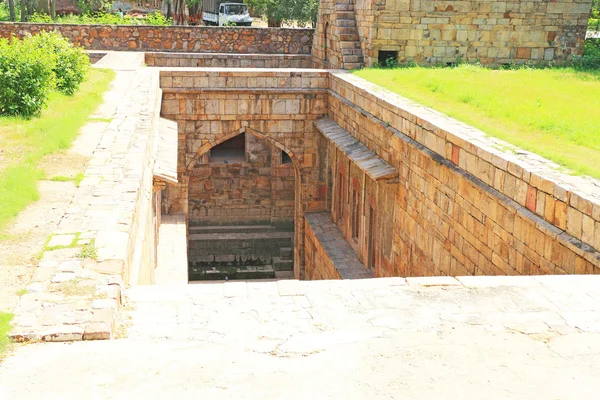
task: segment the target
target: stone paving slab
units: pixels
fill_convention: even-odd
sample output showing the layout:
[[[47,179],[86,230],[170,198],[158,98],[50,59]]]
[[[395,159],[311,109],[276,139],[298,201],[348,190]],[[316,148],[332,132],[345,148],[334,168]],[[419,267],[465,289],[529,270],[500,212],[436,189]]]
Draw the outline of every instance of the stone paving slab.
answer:
[[[45,252],[41,261],[34,271],[32,281],[14,309],[13,329],[9,336],[18,342],[35,341],[62,341],[107,339],[114,336],[117,326],[117,315],[122,303],[122,290],[131,248],[130,236],[133,229],[133,215],[141,188],[142,170],[151,160],[152,135],[156,134],[153,119],[158,117],[158,73],[145,69],[136,69],[143,64],[143,55],[127,53],[110,53],[95,65],[117,69],[117,75],[104,97],[104,102],[91,117],[110,120],[101,124],[92,122],[81,130],[93,132],[93,140],[76,141],[75,146],[91,156],[82,181],[48,243],[49,248],[71,246],[77,238],[77,246],[88,242],[97,252],[97,260],[91,258],[83,259],[72,251],[68,254],[62,249]]]
[[[130,323],[126,339],[66,344],[33,344],[20,347],[0,365],[0,398],[8,400],[63,399],[260,399],[536,399],[594,399],[600,388],[596,370],[600,359],[600,282],[587,276],[570,276],[559,285],[559,280],[514,280],[515,285],[503,277],[471,277],[462,285],[462,278],[408,280],[401,278],[325,281],[258,281],[132,287],[125,291],[131,308],[126,314]]]

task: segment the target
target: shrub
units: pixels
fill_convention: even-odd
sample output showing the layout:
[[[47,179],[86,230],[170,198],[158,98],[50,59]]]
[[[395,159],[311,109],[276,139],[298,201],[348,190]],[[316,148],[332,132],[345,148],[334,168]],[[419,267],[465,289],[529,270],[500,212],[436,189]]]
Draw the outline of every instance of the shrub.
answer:
[[[25,39],[44,52],[52,55],[56,58],[55,62],[54,71],[56,78],[56,88],[61,92],[67,95],[73,95],[77,90],[89,71],[90,65],[89,57],[79,48],[74,46],[65,38],[57,32],[46,32],[42,31],[37,35]]]
[[[28,22],[37,23],[53,23],[53,22],[52,18],[47,14],[41,13],[36,12],[31,15],[27,17]]]
[[[596,38],[597,39],[588,39],[585,41],[584,52],[583,56],[578,58],[573,61],[573,66],[577,68],[588,69],[600,69],[600,39]]]
[[[53,71],[55,64],[55,57],[46,53],[28,41],[0,39],[0,89],[0,114],[7,115],[19,115],[27,118],[39,115],[47,100],[48,94],[54,87],[55,79]]]

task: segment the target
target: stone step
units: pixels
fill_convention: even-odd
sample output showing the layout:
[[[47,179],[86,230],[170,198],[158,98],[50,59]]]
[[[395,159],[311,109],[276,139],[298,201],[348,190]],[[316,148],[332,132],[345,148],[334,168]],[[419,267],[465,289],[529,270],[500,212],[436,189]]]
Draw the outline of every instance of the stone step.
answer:
[[[293,271],[293,261],[287,260],[283,260],[279,257],[273,257],[272,267],[274,271]]]
[[[337,19],[336,21],[336,25],[339,27],[355,27],[357,26],[356,21],[355,19]]]
[[[335,6],[336,11],[353,11],[354,9],[354,5],[349,3],[337,3]]]
[[[281,247],[280,250],[280,258],[283,259],[292,259],[293,255],[293,249],[290,247]]]
[[[336,19],[337,20],[344,19],[348,19],[355,20],[355,15],[354,11],[347,11],[343,10],[345,11],[337,11],[335,15]]]
[[[345,33],[347,34],[339,34],[339,40],[342,41],[359,41],[359,35],[356,33],[349,33],[351,34]]]
[[[344,63],[344,69],[350,70],[354,69],[358,69],[363,67],[363,63]]]
[[[359,48],[342,48],[341,51],[341,53],[343,56],[352,55],[362,56],[362,50]]]
[[[358,41],[340,41],[340,48],[343,49],[360,49],[360,42]]]
[[[357,55],[344,55],[343,57],[343,61],[345,64],[350,63],[363,63],[364,61],[364,57]]]
[[[357,28],[355,27],[338,27],[337,30],[340,35],[345,34],[357,34]]]
[[[294,279],[294,271],[276,271],[274,272],[276,280],[277,279]]]
[[[209,226],[191,226],[187,229],[190,234],[213,233],[239,233],[262,232],[271,232],[276,230],[274,226],[268,225],[220,225],[218,226],[214,225]]]

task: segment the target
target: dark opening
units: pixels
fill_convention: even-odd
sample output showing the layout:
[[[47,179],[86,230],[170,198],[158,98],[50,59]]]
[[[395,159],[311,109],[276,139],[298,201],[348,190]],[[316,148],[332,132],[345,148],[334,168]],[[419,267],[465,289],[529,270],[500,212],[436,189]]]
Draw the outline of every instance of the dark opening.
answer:
[[[282,163],[283,164],[292,164],[292,161],[289,155],[284,151],[283,150],[281,155]]]
[[[368,267],[373,270],[375,266],[375,237],[374,233],[375,225],[375,212],[373,207],[369,207],[369,226],[368,253]]]
[[[222,143],[214,147],[210,150],[209,163],[238,163],[245,162],[245,133],[243,133]]]
[[[324,61],[328,61],[329,43],[328,44],[329,30],[329,23],[327,22],[325,26],[324,37]]]
[[[359,197],[359,193],[356,189],[352,189],[352,203],[351,212],[352,218],[351,222],[352,236],[353,239],[358,239],[359,235],[360,214]]]
[[[338,221],[341,221],[343,217],[343,193],[344,195],[343,186],[343,176],[340,172],[339,176],[337,190],[338,188],[337,207],[337,211]]]
[[[380,66],[387,67],[397,66],[398,62],[398,51],[387,51],[379,50],[378,55],[378,62]]]

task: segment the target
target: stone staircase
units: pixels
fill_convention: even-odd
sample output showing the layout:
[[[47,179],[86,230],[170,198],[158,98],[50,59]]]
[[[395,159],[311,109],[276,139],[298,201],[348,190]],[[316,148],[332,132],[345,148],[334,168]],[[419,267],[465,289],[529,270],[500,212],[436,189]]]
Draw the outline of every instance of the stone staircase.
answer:
[[[281,247],[279,256],[272,259],[272,266],[275,273],[276,278],[282,279],[283,278],[293,278],[293,268],[294,264],[293,255],[293,251],[291,247]]]
[[[335,23],[339,44],[341,56],[341,63],[340,68],[346,69],[350,70],[360,68],[364,65],[364,59],[360,43],[360,38],[358,33],[357,22],[355,17],[354,6],[351,2],[336,4]]]

